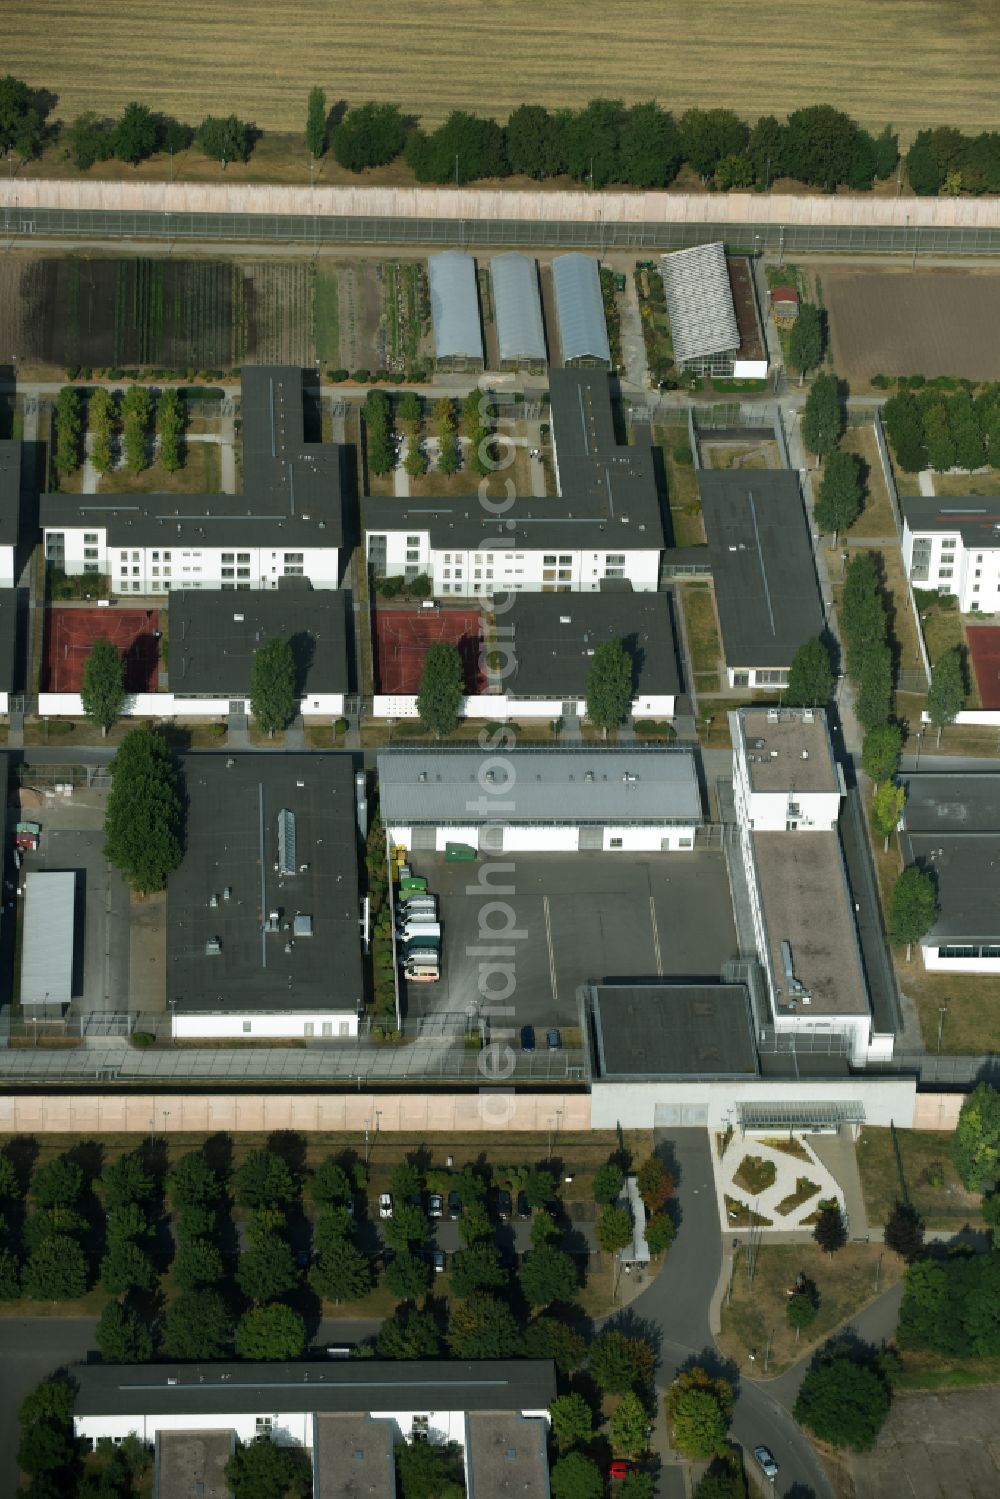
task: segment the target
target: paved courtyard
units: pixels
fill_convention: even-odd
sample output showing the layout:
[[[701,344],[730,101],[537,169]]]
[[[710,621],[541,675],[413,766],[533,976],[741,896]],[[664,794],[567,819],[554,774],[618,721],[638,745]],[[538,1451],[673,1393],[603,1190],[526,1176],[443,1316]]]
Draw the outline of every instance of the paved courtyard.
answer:
[[[848,1457],[857,1499],[993,1499],[1000,1491],[1000,1428],[997,1421],[998,1400],[995,1388],[940,1393],[920,1393],[898,1396],[872,1453]]]

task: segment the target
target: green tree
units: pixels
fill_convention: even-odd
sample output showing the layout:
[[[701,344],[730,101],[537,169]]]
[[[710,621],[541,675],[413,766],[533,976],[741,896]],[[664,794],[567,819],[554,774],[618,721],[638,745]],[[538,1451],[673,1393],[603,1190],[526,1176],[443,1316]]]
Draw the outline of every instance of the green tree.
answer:
[[[605,1491],[604,1480],[595,1462],[581,1453],[572,1452],[557,1460],[551,1469],[550,1484],[552,1499],[602,1499]]]
[[[299,1284],[299,1274],[290,1245],[276,1235],[270,1234],[260,1242],[241,1253],[236,1274],[236,1283],[247,1298],[258,1305],[271,1301],[294,1289]]]
[[[18,1421],[22,1427],[29,1427],[45,1422],[58,1426],[69,1426],[72,1421],[76,1400],[75,1387],[65,1378],[57,1377],[44,1380],[24,1397],[18,1408]]]
[[[617,1499],[654,1499],[654,1476],[648,1472],[633,1471],[627,1474],[619,1486]],[[700,1489],[696,1489],[697,1499],[702,1499]],[[744,1495],[735,1495],[733,1499],[744,1499]]]
[[[726,1435],[733,1408],[733,1387],[725,1378],[713,1378],[704,1368],[696,1366],[678,1373],[671,1386],[665,1403],[672,1423],[672,1443],[690,1459],[704,1459],[723,1454],[726,1449]]]
[[[193,1237],[183,1240],[179,1245],[172,1266],[173,1279],[181,1290],[196,1290],[202,1287],[220,1284],[224,1276],[224,1268],[221,1254],[216,1244],[209,1239]]]
[[[628,1337],[616,1329],[610,1329],[600,1334],[591,1345],[588,1360],[589,1373],[599,1388],[607,1393],[621,1395],[642,1387],[651,1381],[654,1363],[653,1350],[645,1340]]]
[[[382,1322],[377,1337],[377,1350],[379,1358],[412,1360],[437,1358],[440,1353],[441,1339],[435,1320],[431,1313],[414,1308],[404,1309],[397,1308],[396,1312]]]
[[[465,692],[463,665],[458,650],[452,645],[438,641],[429,647],[425,657],[417,697],[417,708],[421,722],[439,738],[446,736],[456,727],[460,708]]]
[[[612,1160],[601,1165],[594,1174],[593,1193],[595,1201],[602,1206],[609,1206],[617,1202],[624,1187],[624,1175],[619,1165]]]
[[[673,1192],[673,1181],[660,1158],[655,1155],[650,1155],[640,1165],[637,1174],[637,1186],[648,1212],[654,1212],[661,1208]]]
[[[589,1443],[594,1437],[593,1413],[589,1404],[579,1393],[570,1393],[556,1398],[550,1407],[551,1430],[561,1453],[577,1445]]]
[[[56,1234],[48,1237],[31,1250],[23,1268],[22,1283],[24,1295],[30,1299],[42,1301],[60,1301],[78,1299],[87,1290],[87,1265],[85,1255],[76,1240],[66,1235]]]
[[[800,371],[800,385],[807,372],[819,366],[823,356],[823,325],[820,311],[813,303],[802,302],[789,334],[789,351],[791,364]]]
[[[820,484],[814,511],[816,523],[822,530],[834,533],[833,546],[837,545],[839,532],[848,529],[861,514],[862,496],[859,462],[856,455],[838,448],[831,452]]]
[[[324,90],[318,86],[313,86],[310,90],[308,97],[305,133],[307,148],[312,158],[316,161],[324,155],[327,147],[327,120],[326,97]]]
[[[896,881],[889,899],[888,922],[888,934],[891,942],[898,945],[906,944],[908,961],[914,943],[919,941],[932,927],[938,913],[937,891],[932,876],[914,865],[905,868]]]
[[[235,1345],[238,1356],[250,1360],[289,1361],[300,1357],[306,1345],[305,1323],[298,1313],[283,1303],[276,1302],[265,1306],[254,1307],[242,1316],[236,1330]]]
[[[398,1470],[400,1499],[463,1499],[465,1491],[455,1457],[445,1449],[428,1441],[396,1444],[395,1455]]]
[[[19,1201],[23,1195],[21,1184],[17,1169],[11,1157],[4,1152],[0,1150],[0,1201]]]
[[[521,1335],[513,1313],[506,1304],[485,1293],[476,1293],[466,1299],[452,1303],[449,1308],[447,1341],[455,1357],[473,1359],[501,1359],[517,1357],[521,1350]]]
[[[424,1209],[412,1202],[397,1202],[393,1216],[384,1226],[383,1235],[386,1243],[399,1250],[404,1250],[413,1244],[421,1243],[427,1235],[428,1221]]]
[[[232,1331],[231,1319],[221,1296],[215,1290],[206,1288],[198,1291],[184,1291],[170,1300],[166,1311],[163,1343],[164,1351],[169,1357],[182,1361],[209,1361],[221,1358],[231,1341]]]
[[[147,467],[147,437],[152,411],[152,401],[150,393],[146,387],[134,385],[127,388],[121,400],[123,439],[126,465],[136,473]]]
[[[651,1253],[657,1256],[666,1252],[673,1243],[676,1233],[676,1227],[673,1219],[668,1213],[657,1213],[647,1219],[644,1236]]]
[[[902,748],[902,732],[897,724],[888,723],[873,729],[866,734],[862,748],[862,768],[877,789],[882,782],[890,780],[896,773]]]
[[[176,472],[182,465],[180,443],[184,428],[184,405],[176,389],[168,387],[160,394],[156,410],[156,428],[159,441],[159,458],[164,469],[169,473]]]
[[[83,433],[82,404],[79,392],[71,387],[62,387],[57,398],[55,417],[55,446],[54,465],[59,477],[67,475],[79,466],[81,459],[81,444]]]
[[[906,799],[906,790],[890,781],[884,781],[873,793],[871,808],[871,819],[873,830],[884,839],[884,852],[888,852],[889,840],[896,830],[903,813]]]
[[[245,1445],[240,1444],[225,1466],[225,1482],[235,1499],[300,1499],[311,1491],[309,1469],[305,1454],[299,1449],[278,1445],[265,1436]]]
[[[298,1191],[296,1180],[284,1159],[274,1151],[263,1148],[249,1151],[241,1167],[236,1172],[233,1181],[233,1194],[238,1205],[245,1208],[285,1208],[295,1201]]]
[[[952,1144],[952,1155],[956,1169],[965,1187],[970,1191],[985,1192],[993,1186],[1000,1174],[1000,1093],[987,1083],[981,1083],[964,1099]]]
[[[43,1422],[23,1428],[17,1453],[17,1466],[23,1472],[33,1476],[49,1473],[68,1467],[74,1455],[71,1428],[59,1426],[49,1422]]]
[[[114,126],[110,120],[99,118],[93,111],[87,111],[74,118],[69,125],[66,136],[74,164],[80,172],[89,169],[95,162],[109,160],[114,154]]]
[[[352,1185],[344,1168],[333,1157],[327,1157],[312,1173],[308,1186],[309,1196],[317,1205],[345,1204],[351,1201],[353,1197]]]
[[[412,1253],[408,1249],[395,1254],[385,1271],[385,1282],[399,1299],[412,1299],[425,1293],[429,1286],[432,1272],[427,1260]]]
[[[26,160],[36,155],[41,145],[44,133],[44,110],[37,93],[21,80],[8,73],[0,79],[0,154],[7,156],[15,154]]]
[[[523,1351],[526,1358],[552,1358],[560,1374],[569,1375],[584,1364],[587,1354],[587,1346],[584,1338],[566,1323],[550,1316],[541,1316],[530,1322],[523,1335]]]
[[[928,466],[928,457],[924,433],[922,412],[919,404],[912,391],[902,391],[890,398],[882,409],[882,419],[899,465],[905,472],[919,472]]]
[[[333,152],[339,164],[351,172],[360,172],[369,168],[389,163],[402,152],[406,139],[406,128],[402,114],[396,105],[370,102],[349,110],[333,134]]]
[[[163,888],[168,874],[179,865],[181,855],[182,805],[179,793],[177,770],[166,741],[154,730],[145,726],[130,731],[122,741],[111,764],[113,780],[106,807],[104,855],[108,862],[121,871],[137,894],[150,894]]]
[[[681,145],[684,157],[704,180],[714,176],[720,161],[727,156],[741,155],[744,151],[748,140],[748,128],[732,111],[725,109],[706,110],[695,108],[687,110],[680,122]]]
[[[533,1249],[518,1271],[518,1278],[526,1300],[533,1306],[571,1299],[579,1287],[579,1277],[575,1263],[568,1253],[549,1244],[545,1244]]]
[[[819,187],[828,192],[840,184],[849,184],[860,189],[870,185],[874,174],[874,150],[870,150],[859,178],[857,174],[859,151],[859,128],[849,116],[828,105],[815,105],[796,110],[789,115],[785,132],[785,169],[791,175],[808,184]]]
[[[508,1276],[500,1261],[499,1250],[492,1242],[480,1241],[456,1253],[453,1257],[451,1267],[451,1289],[455,1295],[465,1297],[476,1291],[499,1289],[507,1284]]]
[[[229,162],[245,162],[250,155],[253,127],[233,115],[224,118],[208,116],[203,120],[196,133],[197,144],[206,156],[219,161],[223,171]]]
[[[489,395],[477,388],[473,388],[464,399],[460,421],[460,430],[463,436],[473,438],[483,426],[485,417],[490,412]]]
[[[439,438],[437,467],[439,471],[447,476],[456,473],[460,466],[460,458],[459,449],[456,437],[450,433]]]
[[[335,1302],[359,1300],[372,1289],[372,1266],[368,1257],[353,1244],[343,1243],[335,1255],[322,1255],[319,1260],[310,1270],[309,1281],[314,1291],[324,1299]]]
[[[134,101],[127,104],[114,129],[114,153],[117,158],[134,166],[151,155],[156,150],[158,133],[156,120],[148,107]]]
[[[117,648],[110,640],[99,638],[94,641],[86,656],[81,686],[81,702],[85,715],[101,728],[103,738],[121,715],[126,699],[124,660]]]
[[[887,642],[877,643],[873,641],[861,657],[855,706],[857,717],[866,733],[887,723],[893,706],[893,683],[892,654]]]
[[[168,1173],[166,1185],[168,1195],[175,1208],[192,1207],[203,1207],[216,1201],[220,1192],[219,1179],[208,1163],[203,1153],[197,1150],[180,1157]]]
[[[148,1322],[137,1311],[120,1301],[114,1300],[106,1304],[98,1321],[95,1331],[95,1340],[104,1360],[110,1363],[148,1363],[153,1357],[153,1338]]]
[[[628,718],[633,697],[633,659],[621,640],[610,640],[597,645],[587,673],[586,690],[587,717],[601,730],[606,739],[609,729],[615,729]]]
[[[789,1327],[795,1331],[797,1342],[802,1329],[810,1325],[816,1318],[818,1311],[818,1305],[815,1297],[803,1291],[797,1291],[787,1298],[786,1307],[786,1316]]]
[[[937,731],[937,743],[940,747],[943,728],[953,723],[965,704],[965,683],[964,666],[961,648],[956,645],[944,653],[933,666],[926,706],[928,718]]]
[[[868,551],[854,552],[846,564],[840,616],[845,647],[847,672],[855,682],[860,679],[862,662],[869,652],[886,645],[887,625],[879,575],[874,557]]]
[[[836,1202],[820,1206],[813,1230],[813,1237],[820,1248],[832,1256],[836,1251],[844,1247],[847,1241],[847,1231],[841,1207]]]
[[[463,1243],[467,1245],[492,1237],[493,1227],[487,1210],[481,1202],[474,1201],[467,1205],[459,1223],[459,1235]]]
[[[150,1258],[141,1247],[132,1240],[123,1239],[109,1243],[106,1254],[101,1260],[100,1273],[102,1288],[111,1295],[117,1295],[137,1289],[150,1291],[156,1286],[158,1278],[155,1268]]]
[[[922,1254],[924,1239],[924,1222],[916,1208],[909,1202],[896,1201],[886,1222],[884,1230],[884,1241],[887,1247],[894,1251],[909,1264],[916,1260]]]
[[[416,437],[421,429],[423,418],[423,406],[420,396],[414,391],[407,391],[401,396],[398,407],[398,418],[403,430],[412,437]]]
[[[610,1438],[613,1452],[629,1457],[634,1457],[646,1450],[648,1444],[649,1414],[642,1400],[633,1392],[628,1392],[622,1397],[611,1418],[610,1425]]]
[[[315,1223],[313,1235],[313,1252],[318,1256],[335,1256],[351,1241],[354,1225],[353,1219],[347,1207],[341,1203],[323,1208]]]
[[[802,432],[803,440],[808,449],[817,455],[821,463],[837,447],[843,427],[843,421],[837,377],[832,374],[818,375],[808,394],[802,418]]]
[[[31,1194],[33,1202],[39,1208],[74,1207],[82,1197],[84,1186],[84,1175],[80,1166],[63,1155],[55,1158],[36,1170],[31,1180]]]
[[[0,1301],[17,1300],[21,1294],[21,1267],[19,1259],[9,1248],[0,1249]]]
[[[672,116],[653,100],[631,106],[621,119],[618,138],[618,154],[621,179],[631,185],[651,189],[665,188],[674,180],[683,158],[680,132]]]
[[[367,395],[364,410],[364,422],[367,439],[367,455],[369,468],[377,476],[385,475],[395,467],[395,450],[392,442],[393,426],[392,403],[384,391],[370,390]]]
[[[596,1237],[600,1248],[606,1252],[612,1253],[630,1246],[633,1241],[633,1227],[631,1215],[625,1207],[611,1206],[603,1209],[599,1215],[596,1226]]]
[[[794,1409],[795,1420],[818,1438],[836,1447],[848,1447],[859,1452],[871,1448],[889,1412],[891,1393],[884,1379],[871,1366],[836,1346],[821,1354],[803,1380]]]
[[[113,395],[105,386],[97,386],[88,399],[87,418],[91,435],[90,456],[94,466],[101,474],[112,468],[113,458],[112,442],[117,425],[117,410]]]
[[[288,726],[296,712],[295,667],[291,645],[287,641],[272,637],[255,650],[251,675],[250,694],[251,712],[260,729],[273,738],[274,734]]]
[[[831,665],[829,649],[821,638],[813,638],[803,642],[798,648],[792,660],[785,697],[787,704],[799,706],[824,706],[831,698],[834,682],[834,675]]]
[[[407,443],[407,448],[404,460],[404,470],[410,478],[419,478],[427,471],[427,457],[421,442],[417,437],[411,436]]]

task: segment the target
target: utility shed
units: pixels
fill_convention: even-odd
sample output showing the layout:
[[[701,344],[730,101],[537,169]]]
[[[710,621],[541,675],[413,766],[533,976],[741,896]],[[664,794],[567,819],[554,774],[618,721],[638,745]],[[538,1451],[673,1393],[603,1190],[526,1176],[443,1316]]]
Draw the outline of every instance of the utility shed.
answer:
[[[501,369],[542,368],[546,361],[546,352],[537,267],[535,259],[517,251],[493,257],[490,263],[493,300]]]
[[[73,871],[33,872],[26,876],[25,885],[20,998],[23,1005],[54,1006],[68,1004],[72,998],[72,980],[75,916],[76,875]]]
[[[678,364],[686,366],[723,354],[734,355],[740,348],[740,337],[726,260],[724,244],[720,241],[667,254],[661,257],[662,276],[670,324],[674,357]]]
[[[611,356],[601,290],[599,266],[596,259],[578,252],[572,252],[556,257],[551,264],[562,358],[565,365],[582,365],[611,368]]]
[[[475,258],[452,249],[428,257],[428,272],[436,363],[439,368],[460,369],[484,369],[484,353],[480,317]]]

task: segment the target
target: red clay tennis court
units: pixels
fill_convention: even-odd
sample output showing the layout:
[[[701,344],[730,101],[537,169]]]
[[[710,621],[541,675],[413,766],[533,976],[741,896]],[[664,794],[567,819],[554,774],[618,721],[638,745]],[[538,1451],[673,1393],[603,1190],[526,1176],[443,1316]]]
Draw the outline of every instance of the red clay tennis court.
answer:
[[[988,710],[1000,709],[1000,627],[966,626],[966,635],[983,709]]]
[[[131,693],[155,691],[157,687],[159,644],[155,633],[158,629],[158,610],[111,608],[50,608],[46,613],[42,680],[44,692],[75,693],[80,691],[87,653],[97,639],[106,639],[115,644],[125,658],[125,687]]]
[[[453,645],[458,649],[463,663],[466,692],[472,694],[482,692],[486,683],[479,670],[481,614],[477,611],[440,608],[432,610],[415,610],[375,609],[374,665],[377,690],[383,694],[413,695],[418,691],[425,655],[430,645],[442,642]]]

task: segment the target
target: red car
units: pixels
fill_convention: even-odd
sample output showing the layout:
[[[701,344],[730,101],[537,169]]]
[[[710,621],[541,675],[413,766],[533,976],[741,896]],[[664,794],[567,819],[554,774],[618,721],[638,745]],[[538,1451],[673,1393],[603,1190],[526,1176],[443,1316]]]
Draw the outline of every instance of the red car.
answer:
[[[635,1464],[629,1460],[625,1459],[617,1459],[611,1462],[608,1472],[608,1476],[613,1479],[623,1479],[631,1473],[637,1471]]]

